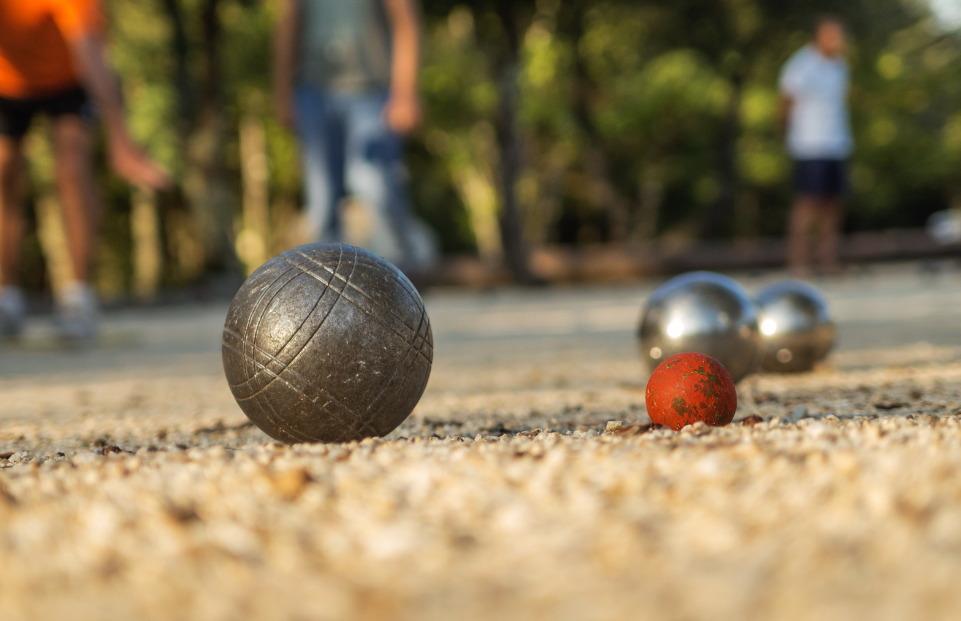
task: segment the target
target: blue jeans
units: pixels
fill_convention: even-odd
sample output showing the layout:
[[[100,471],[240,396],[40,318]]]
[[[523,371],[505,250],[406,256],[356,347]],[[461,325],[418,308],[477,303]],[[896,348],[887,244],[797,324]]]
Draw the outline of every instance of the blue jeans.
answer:
[[[413,260],[411,241],[411,213],[406,184],[406,171],[403,161],[403,140],[383,121],[383,110],[387,100],[387,92],[343,93],[325,91],[303,84],[296,89],[296,113],[306,194],[308,227],[313,238],[319,241],[341,241],[343,234],[338,205],[349,192],[373,210],[393,230],[401,255],[399,268]]]

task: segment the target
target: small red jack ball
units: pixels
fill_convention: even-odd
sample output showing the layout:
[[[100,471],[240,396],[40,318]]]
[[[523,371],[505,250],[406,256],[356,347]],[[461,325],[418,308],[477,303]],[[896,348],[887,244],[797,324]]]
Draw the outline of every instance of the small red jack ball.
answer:
[[[662,362],[653,372],[648,382],[646,392],[646,403],[649,417],[653,423],[672,428],[677,431],[688,425],[700,421],[712,426],[724,426],[733,420],[737,407],[737,393],[731,376],[722,364],[713,358],[703,354],[690,352],[675,355]]]

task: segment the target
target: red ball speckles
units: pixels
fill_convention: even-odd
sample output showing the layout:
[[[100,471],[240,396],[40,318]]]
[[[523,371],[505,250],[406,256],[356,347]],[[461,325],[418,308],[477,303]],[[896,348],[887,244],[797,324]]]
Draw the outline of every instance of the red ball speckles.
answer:
[[[667,359],[655,369],[648,382],[646,392],[646,403],[650,419],[654,423],[672,428],[676,431],[687,425],[700,421],[713,426],[721,426],[732,422],[737,406],[737,396],[735,386],[729,373],[720,362],[707,355],[692,352],[678,354]]]

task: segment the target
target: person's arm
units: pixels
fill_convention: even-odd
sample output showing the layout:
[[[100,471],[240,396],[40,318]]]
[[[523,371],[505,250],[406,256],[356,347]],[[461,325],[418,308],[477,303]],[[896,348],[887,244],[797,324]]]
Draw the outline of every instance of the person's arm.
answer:
[[[786,137],[788,132],[792,113],[795,103],[795,99],[805,81],[804,74],[804,65],[805,53],[803,49],[791,57],[785,64],[780,73],[777,86],[779,93],[776,121],[776,129],[782,139]]]
[[[300,9],[299,0],[284,0],[281,17],[275,30],[274,43],[274,57],[273,68],[274,94],[276,113],[280,121],[288,128],[292,128],[295,123],[295,112],[293,96],[296,51],[297,47],[298,21]]]
[[[420,123],[422,113],[418,87],[420,64],[421,32],[421,23],[419,9],[415,0],[383,0],[391,28],[393,41],[390,94],[384,112],[385,121],[395,131],[402,134],[409,133]]]
[[[779,97],[777,116],[777,130],[782,138],[787,134],[789,121],[792,108],[794,104],[793,98],[787,94],[782,92]]]
[[[145,154],[129,135],[125,119],[120,86],[113,71],[107,63],[103,38],[95,33],[77,38],[71,42],[72,52],[77,69],[88,91],[96,103],[104,121],[112,166],[119,175],[132,183],[158,189],[169,185],[169,175],[164,169]]]

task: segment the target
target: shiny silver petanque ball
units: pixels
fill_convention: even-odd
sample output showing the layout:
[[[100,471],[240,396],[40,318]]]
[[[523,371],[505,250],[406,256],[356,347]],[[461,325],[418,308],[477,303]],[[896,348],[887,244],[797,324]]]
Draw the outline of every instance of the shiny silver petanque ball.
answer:
[[[815,363],[825,358],[833,347],[836,336],[836,329],[824,297],[817,288],[807,283],[795,280],[784,280],[772,284],[759,291],[755,298],[758,309],[758,319],[762,342],[762,369],[772,372],[801,372],[811,370]]]
[[[754,304],[742,286],[730,278],[711,272],[693,272],[670,279],[654,291],[644,307],[638,334],[642,356],[651,372],[664,360],[678,353],[697,352],[713,357],[725,367],[736,383],[755,369],[759,350],[758,327]]]
[[[387,434],[405,420],[417,404],[427,384],[432,364],[433,346],[431,326],[419,293],[406,277],[393,265],[366,250],[343,244],[312,244],[286,251],[258,268],[241,287],[229,309],[222,338],[223,367],[232,392],[247,417],[268,435],[283,442],[342,442]]]

